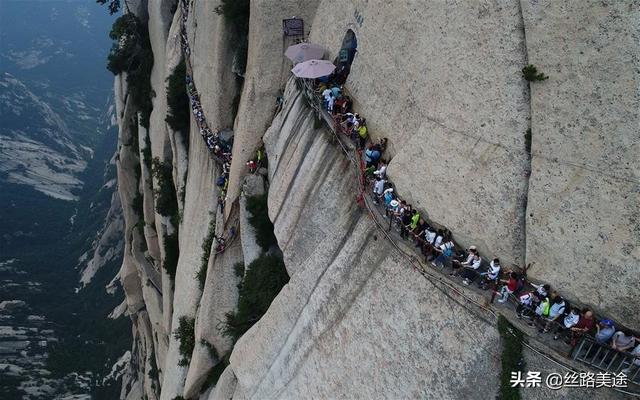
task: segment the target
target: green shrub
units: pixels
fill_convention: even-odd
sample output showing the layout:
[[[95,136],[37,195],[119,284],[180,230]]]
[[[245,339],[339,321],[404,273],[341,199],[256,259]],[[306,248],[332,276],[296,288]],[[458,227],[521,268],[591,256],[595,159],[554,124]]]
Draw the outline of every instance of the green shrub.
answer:
[[[162,265],[169,275],[173,281],[175,278],[179,254],[178,232],[177,227],[172,234],[168,235],[164,234],[164,241],[165,257]]]
[[[540,72],[538,72],[537,68],[533,65],[528,65],[522,69],[522,72],[524,79],[530,82],[539,81],[543,81],[549,78],[548,77],[548,76]]]
[[[157,157],[152,160],[152,174],[156,180],[157,184],[154,188],[155,206],[156,211],[161,215],[171,217],[175,227],[177,226],[178,220],[178,211],[177,198],[173,178],[173,169],[171,163],[167,162],[161,162]]]
[[[143,163],[149,172],[152,168],[152,158],[151,145],[149,136],[148,132],[146,132],[145,139],[145,146],[142,150]]]
[[[229,364],[229,359],[228,355],[221,360],[213,367],[209,371],[207,374],[207,377],[203,384],[201,388],[200,393],[204,393],[212,386],[216,385],[221,375]]]
[[[498,396],[500,400],[517,400],[521,399],[518,387],[512,387],[510,383],[511,376],[511,372],[521,371],[523,362],[522,346],[523,336],[522,332],[517,329],[506,320],[501,314],[498,319],[498,330],[502,340],[501,372],[500,379],[500,392]]]
[[[250,12],[250,0],[222,0],[222,3],[214,9],[218,15],[222,15],[226,21],[235,31],[237,38],[234,42],[235,47],[234,52],[234,59],[236,60],[238,68],[243,74],[245,72],[248,44],[248,39]]]
[[[234,270],[236,277],[241,278],[245,277],[244,276],[245,271],[245,267],[243,263],[238,263],[234,264]]]
[[[103,5],[108,3],[108,8],[110,15],[112,15],[116,13],[120,10],[121,6],[121,1],[119,0],[96,0],[97,4]]]
[[[202,245],[202,249],[203,253],[201,257],[201,264],[199,269],[196,275],[196,279],[198,280],[200,289],[204,289],[206,279],[208,264],[209,261],[215,233],[215,220],[211,220],[208,231],[207,235],[204,240]]]
[[[272,223],[269,218],[268,214],[267,199],[267,194],[257,196],[247,197],[246,209],[250,212],[249,223],[256,229],[256,240],[258,244],[264,251],[268,251],[270,247],[277,244],[277,240],[273,232],[274,228]]]
[[[140,124],[145,127],[149,128],[149,118],[152,108],[151,98],[153,94],[151,89],[150,78],[154,60],[148,33],[147,25],[143,23],[132,13],[126,13],[114,21],[109,37],[114,41],[108,56],[107,69],[116,75],[126,71],[129,94],[141,115]]]
[[[188,138],[188,134],[190,127],[190,113],[189,98],[186,89],[185,76],[186,78],[186,68],[184,59],[182,59],[167,79],[167,96],[168,112],[165,120],[170,127],[175,131],[180,132]]]
[[[177,364],[181,366],[186,366],[189,364],[195,345],[195,319],[185,316],[179,317],[179,326],[174,332],[175,339],[179,341],[179,352],[182,358]]]
[[[226,313],[223,334],[231,338],[234,343],[264,315],[273,300],[283,287],[290,280],[282,259],[274,255],[264,254],[249,265],[241,286],[239,292],[237,311]]]

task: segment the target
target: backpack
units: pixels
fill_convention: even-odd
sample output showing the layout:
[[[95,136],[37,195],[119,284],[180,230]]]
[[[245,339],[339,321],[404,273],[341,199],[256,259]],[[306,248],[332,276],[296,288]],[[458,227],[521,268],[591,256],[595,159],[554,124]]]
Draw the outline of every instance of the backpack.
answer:
[[[453,254],[453,245],[449,242],[448,242],[446,247],[443,253],[444,256],[447,257],[451,257]]]

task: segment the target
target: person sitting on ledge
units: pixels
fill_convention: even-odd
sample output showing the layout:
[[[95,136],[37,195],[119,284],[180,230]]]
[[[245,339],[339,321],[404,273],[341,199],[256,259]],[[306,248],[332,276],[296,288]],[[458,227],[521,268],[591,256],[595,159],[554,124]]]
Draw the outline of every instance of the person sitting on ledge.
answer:
[[[553,323],[561,324],[565,314],[566,307],[566,303],[564,299],[557,293],[553,298],[553,299],[549,308],[548,314],[544,320],[544,325],[538,331],[542,333],[548,333]]]
[[[400,235],[402,239],[408,239],[409,227],[412,221],[413,213],[411,205],[407,204],[401,214],[400,219],[401,228]]]
[[[445,240],[444,238],[444,243],[439,246],[434,248],[436,253],[438,254],[432,263],[433,266],[437,266],[440,265],[440,268],[444,268],[446,266],[447,260],[453,256],[454,248],[454,244],[451,239],[450,235],[447,235]]]
[[[627,351],[632,348],[633,348],[636,342],[636,338],[632,333],[628,333],[628,334],[623,331],[617,331],[613,336],[611,342],[611,346],[614,350],[623,351]]]
[[[571,336],[570,341],[572,346],[575,346],[579,338],[586,333],[588,333],[594,328],[595,324],[592,311],[585,309],[582,314],[577,324],[571,328]]]
[[[373,146],[369,146],[369,147],[365,152],[365,158],[366,168],[372,166],[376,167],[381,155],[379,151],[374,148]]]
[[[387,178],[386,177],[386,171],[387,167],[386,162],[384,159],[381,159],[378,165],[378,169],[372,172],[374,176],[379,176],[383,179]]]
[[[608,342],[613,336],[615,332],[615,327],[612,321],[608,319],[604,319],[599,322],[596,326],[596,332],[595,337],[596,341],[603,344]]]
[[[373,198],[375,203],[379,205],[379,200],[382,195],[384,191],[384,185],[386,181],[378,177],[376,177],[373,188]]]
[[[463,278],[463,284],[470,285],[475,279],[477,275],[477,272],[481,266],[482,260],[478,252],[474,253],[474,258],[471,265],[464,268],[461,274]]]
[[[422,218],[420,218],[418,224],[416,224],[416,226],[411,232],[414,238],[414,243],[417,245],[414,247],[420,247],[421,243],[421,236],[424,232],[427,226],[426,221]]]
[[[359,125],[358,130],[359,148],[362,149],[364,148],[367,140],[368,134],[368,130],[366,124],[366,120],[364,117]],[[379,150],[375,149],[380,154]],[[380,156],[378,156],[379,160]],[[377,161],[376,159],[376,163],[377,165]]]
[[[561,337],[567,335],[572,327],[573,327],[579,322],[580,318],[580,313],[578,309],[572,306],[570,313],[564,316],[562,323],[558,323],[554,331],[554,335],[553,339],[557,340]]]
[[[514,293],[517,289],[519,279],[519,275],[514,271],[510,271],[509,276],[507,280],[499,280],[499,282],[505,284],[501,288],[499,293],[500,297],[497,301],[501,303],[505,303],[508,299],[509,294]]]
[[[476,246],[470,246],[467,250],[467,256],[466,261],[462,262],[459,260],[452,260],[452,266],[453,270],[450,274],[451,276],[458,275],[459,268],[466,267],[470,267],[473,263],[475,259],[475,255],[477,254],[477,250]],[[436,233],[434,232],[431,240],[430,235],[427,235],[427,240],[432,244],[435,239]]]
[[[492,283],[496,284],[500,274],[501,268],[500,261],[498,258],[494,258],[490,263],[489,267],[486,272],[481,273],[480,275],[482,278],[479,283],[478,287],[486,291],[488,285]]]
[[[550,285],[546,284],[541,285],[537,285],[533,283],[529,282],[530,285],[536,289],[535,293],[534,294],[538,299],[538,301],[541,301],[548,296],[551,290]]]
[[[518,319],[521,319],[523,317],[532,318],[534,315],[534,310],[537,305],[537,298],[532,292],[528,292],[518,297],[518,304],[516,308],[516,314]]]

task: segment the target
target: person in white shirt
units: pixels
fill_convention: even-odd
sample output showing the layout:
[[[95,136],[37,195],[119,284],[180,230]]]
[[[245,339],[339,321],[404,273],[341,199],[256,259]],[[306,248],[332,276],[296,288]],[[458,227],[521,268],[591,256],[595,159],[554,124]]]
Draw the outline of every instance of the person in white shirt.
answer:
[[[379,203],[379,199],[382,195],[384,191],[384,185],[386,181],[378,177],[376,177],[376,181],[374,182],[373,193],[374,201],[377,205]]]
[[[577,324],[580,318],[580,311],[575,307],[571,309],[570,313],[565,316],[561,324],[559,323],[557,324],[555,329],[554,340],[558,340],[562,336],[570,331],[570,327],[571,328]]]
[[[467,250],[467,256],[466,261],[462,262],[458,260],[452,260],[452,266],[453,270],[450,274],[450,276],[458,275],[458,269],[464,267],[468,267],[472,265],[474,259],[477,252],[476,246],[470,246]],[[433,232],[433,239],[435,239],[435,232]]]
[[[335,102],[335,98],[332,93],[330,95],[327,101],[327,110],[331,113],[333,113],[334,106]]]
[[[384,160],[382,160],[379,162],[379,166],[377,170],[373,172],[374,176],[378,176],[384,179],[385,177],[386,179],[386,168],[387,168],[386,164]]]
[[[487,290],[487,285],[493,282],[497,281],[500,274],[501,268],[500,261],[498,258],[494,258],[490,263],[489,267],[487,271],[480,274],[483,278],[479,281],[478,287],[484,290]]]

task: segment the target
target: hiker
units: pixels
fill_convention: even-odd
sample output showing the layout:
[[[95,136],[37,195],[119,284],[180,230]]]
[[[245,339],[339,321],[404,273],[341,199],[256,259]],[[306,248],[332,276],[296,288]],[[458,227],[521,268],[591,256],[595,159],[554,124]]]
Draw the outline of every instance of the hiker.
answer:
[[[402,212],[400,218],[401,230],[400,234],[401,238],[406,239],[408,238],[409,226],[411,224],[412,220],[413,213],[412,210],[411,205],[407,205]]]
[[[379,159],[380,159],[380,152],[374,149],[373,146],[369,146],[369,147],[365,152],[365,160],[366,166],[367,168],[371,166],[372,166],[376,167]]]
[[[546,284],[542,285],[537,285],[530,282],[529,283],[530,285],[536,289],[535,294],[539,301],[541,301],[546,297],[547,297],[551,290],[550,285]]]
[[[332,93],[330,88],[328,87],[324,89],[321,94],[324,100],[323,103],[326,108],[328,106],[329,98],[330,98]]]
[[[334,106],[335,102],[335,98],[333,94],[334,93],[331,93],[328,98],[327,103],[327,111],[329,111],[329,113],[333,114]]]
[[[486,291],[488,284],[492,283],[497,283],[500,274],[501,268],[500,261],[498,258],[494,258],[490,263],[489,267],[487,271],[480,274],[481,278],[482,278],[479,283],[478,287]]]
[[[441,268],[444,268],[447,260],[453,256],[454,243],[448,236],[446,241],[438,247],[435,248],[435,250],[438,254],[432,263],[433,266],[441,265]]]
[[[374,202],[379,205],[379,200],[382,195],[384,191],[384,185],[386,181],[380,178],[381,177],[376,177],[373,188],[373,194]]]
[[[580,318],[580,313],[578,309],[574,307],[572,307],[570,312],[563,318],[562,322],[557,325],[554,331],[554,335],[553,339],[558,340],[562,336],[566,335],[570,330],[573,327],[579,322]]]
[[[518,297],[518,304],[516,308],[516,314],[518,319],[521,319],[523,316],[531,319],[534,315],[534,309],[537,304],[537,299],[531,291],[522,295]]]
[[[477,250],[476,246],[470,246],[467,250],[467,256],[466,261],[462,262],[459,260],[452,260],[452,266],[453,270],[450,274],[450,276],[457,275],[458,269],[464,267],[470,267],[475,260],[475,255],[477,254]],[[430,236],[430,233],[427,233],[427,241],[432,244],[437,234],[433,231],[433,236]]]
[[[571,333],[571,345],[575,346],[578,338],[592,330],[594,328],[595,324],[592,311],[585,309],[582,314],[577,324],[570,329]]]
[[[368,130],[366,124],[366,119],[363,118],[358,128],[359,146],[362,150],[365,146],[367,140],[368,134]],[[375,162],[377,165],[377,162],[380,157],[380,155],[379,154]],[[380,154],[379,150],[378,153]]]
[[[608,319],[604,319],[599,322],[596,326],[596,331],[595,338],[597,342],[603,344],[608,342],[613,336],[615,332],[615,327],[613,322]]]
[[[566,304],[564,300],[561,295],[556,295],[551,302],[547,316],[544,318],[544,322],[543,326],[539,330],[540,333],[547,333],[550,329],[553,322],[560,324],[562,321],[565,314]]]
[[[628,334],[623,331],[617,331],[613,336],[611,342],[611,346],[614,350],[623,351],[627,351],[632,348],[633,348],[635,344],[637,339],[634,335],[630,333]]]
[[[514,293],[517,289],[518,284],[519,276],[515,271],[510,271],[508,280],[499,280],[499,282],[505,284],[501,288],[499,293],[500,297],[498,300],[499,303],[505,303],[508,299],[509,294]]]
[[[248,167],[250,173],[254,173],[257,169],[257,163],[253,160],[249,160],[246,164]]]
[[[465,266],[461,273],[463,280],[463,284],[470,285],[477,276],[477,272],[481,266],[482,260],[479,253],[475,252],[472,264],[468,266]]]
[[[385,189],[383,193],[383,197],[385,205],[385,208],[388,208],[391,201],[395,199],[394,190],[389,184],[387,188],[388,189]]]
[[[381,159],[379,163],[378,168],[377,170],[373,171],[373,175],[375,176],[379,176],[384,179],[385,177],[386,179],[386,171],[387,167],[386,162],[384,159]]]

